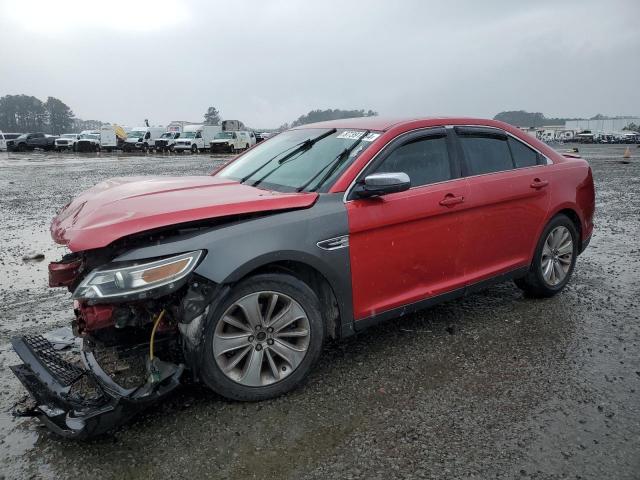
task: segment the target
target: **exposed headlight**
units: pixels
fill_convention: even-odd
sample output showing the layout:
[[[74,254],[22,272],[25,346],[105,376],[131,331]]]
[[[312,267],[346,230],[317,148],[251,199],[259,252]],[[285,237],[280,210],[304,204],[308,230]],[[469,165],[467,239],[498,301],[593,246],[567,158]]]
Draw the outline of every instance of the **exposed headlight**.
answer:
[[[169,292],[181,287],[186,276],[191,273],[203,255],[203,251],[196,251],[136,265],[127,264],[119,267],[115,263],[96,269],[89,273],[76,289],[73,295],[74,299],[83,300],[120,299],[133,299],[138,300],[152,297],[156,290],[165,290]]]

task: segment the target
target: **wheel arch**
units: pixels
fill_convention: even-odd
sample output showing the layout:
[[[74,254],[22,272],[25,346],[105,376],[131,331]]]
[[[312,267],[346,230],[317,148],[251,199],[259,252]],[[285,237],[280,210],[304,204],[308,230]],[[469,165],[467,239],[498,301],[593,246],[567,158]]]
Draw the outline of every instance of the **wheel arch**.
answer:
[[[344,302],[336,292],[330,280],[333,276],[317,259],[302,252],[288,251],[290,252],[278,252],[276,259],[273,255],[264,255],[253,259],[232,272],[222,283],[227,284],[234,284],[254,275],[266,273],[287,273],[304,282],[316,293],[320,302],[321,314],[327,326],[327,334],[334,339],[341,337],[342,321],[348,314],[345,310]]]
[[[558,207],[550,212],[550,214],[545,223],[545,227],[555,216],[562,214],[566,216],[571,220],[575,227],[578,233],[579,251],[582,251],[583,237],[583,220],[579,212],[579,209],[574,205],[569,204],[565,204]]]

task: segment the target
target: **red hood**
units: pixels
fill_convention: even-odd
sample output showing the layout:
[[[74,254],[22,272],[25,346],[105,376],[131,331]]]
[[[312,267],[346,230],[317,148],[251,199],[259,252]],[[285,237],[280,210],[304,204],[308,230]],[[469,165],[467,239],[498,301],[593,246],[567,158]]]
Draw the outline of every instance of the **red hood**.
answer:
[[[209,176],[192,176],[188,177],[132,177],[109,179],[84,192],[64,207],[51,223],[51,235],[56,242],[67,246],[72,252],[103,247],[120,238],[140,232],[182,223],[246,213],[310,207],[319,196],[314,193],[283,193],[263,190],[225,179]]]

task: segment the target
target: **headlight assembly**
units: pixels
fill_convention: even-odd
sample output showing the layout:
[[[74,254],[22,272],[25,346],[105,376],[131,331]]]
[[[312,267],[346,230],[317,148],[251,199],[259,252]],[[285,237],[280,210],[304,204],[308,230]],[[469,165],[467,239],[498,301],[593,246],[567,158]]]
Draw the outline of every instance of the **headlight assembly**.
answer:
[[[73,298],[79,300],[99,300],[103,299],[114,300],[124,299],[137,300],[153,297],[159,291],[169,293],[183,285],[182,281],[193,271],[203,254],[203,251],[196,251],[136,265],[127,264],[120,267],[116,264],[112,264],[92,270],[74,291]]]

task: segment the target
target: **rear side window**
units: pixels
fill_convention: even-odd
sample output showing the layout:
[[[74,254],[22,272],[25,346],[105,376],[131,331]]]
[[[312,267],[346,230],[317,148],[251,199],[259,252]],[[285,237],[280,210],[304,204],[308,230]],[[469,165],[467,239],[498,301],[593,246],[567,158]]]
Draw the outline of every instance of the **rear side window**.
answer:
[[[538,153],[523,143],[511,137],[509,137],[508,141],[516,168],[520,168],[534,166],[538,164]]]
[[[395,149],[382,163],[376,170],[377,173],[391,173],[404,172],[410,177],[412,187],[419,186],[450,180],[452,177],[447,145],[446,137],[428,137],[414,140]]]
[[[459,139],[465,158],[468,169],[468,175],[476,175],[509,170],[513,169],[513,164],[509,147],[506,137],[475,135],[459,135]]]

